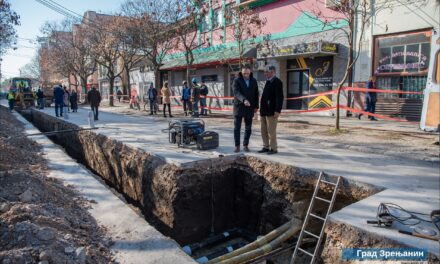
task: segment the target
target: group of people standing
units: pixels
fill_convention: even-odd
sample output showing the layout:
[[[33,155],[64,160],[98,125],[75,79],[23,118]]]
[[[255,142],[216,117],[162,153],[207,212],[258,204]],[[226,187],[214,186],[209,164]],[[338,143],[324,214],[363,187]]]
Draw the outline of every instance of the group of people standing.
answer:
[[[54,87],[53,94],[55,106],[55,113],[57,117],[63,117],[63,113],[78,112],[78,95],[75,89],[72,89],[69,93],[69,90],[64,86],[58,85]],[[101,96],[99,91],[97,91],[95,87],[91,87],[93,88],[87,93],[87,101],[90,103],[91,109],[94,115],[94,121],[98,120],[98,111],[99,105],[101,101]]]
[[[203,80],[199,86],[196,78],[192,78],[192,85],[189,87],[187,81],[183,81],[183,83],[180,100],[181,100],[185,116],[190,115],[194,117],[204,116],[208,115],[207,102],[206,97],[210,91]],[[163,116],[167,118],[167,111],[169,117],[174,117],[171,113],[171,99],[172,93],[169,86],[168,82],[164,82],[163,86],[160,91],[162,99],[163,107]],[[150,107],[150,115],[156,114],[158,110],[157,104],[158,98],[158,93],[151,82],[145,98],[148,98]],[[199,105],[201,109],[199,114]]]
[[[209,90],[206,84],[202,79],[201,84],[202,85],[198,85],[196,77],[191,80],[191,87],[189,87],[187,81],[183,81],[182,85],[181,100],[185,116],[190,115],[194,117],[199,117],[199,115],[208,116],[207,101],[206,95],[207,97]],[[199,113],[199,104],[201,109],[200,114]]]
[[[73,89],[70,91],[64,86],[58,85],[56,86],[55,86],[53,91],[53,95],[55,106],[55,113],[57,117],[63,117],[63,113],[69,112],[77,112],[78,108],[78,95],[75,89]],[[37,93],[37,97],[40,98],[38,95]],[[44,99],[44,94],[43,97]]]

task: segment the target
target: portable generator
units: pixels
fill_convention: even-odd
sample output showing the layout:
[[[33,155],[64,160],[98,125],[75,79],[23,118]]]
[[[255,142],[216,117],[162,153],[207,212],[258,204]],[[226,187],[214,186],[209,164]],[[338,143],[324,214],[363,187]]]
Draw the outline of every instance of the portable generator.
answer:
[[[176,144],[180,147],[182,147],[194,144],[198,147],[196,148],[203,150],[217,148],[219,144],[219,140],[218,133],[211,131],[205,131],[205,124],[203,120],[199,119],[181,119],[179,120],[175,120],[169,121],[168,134],[170,143]]]

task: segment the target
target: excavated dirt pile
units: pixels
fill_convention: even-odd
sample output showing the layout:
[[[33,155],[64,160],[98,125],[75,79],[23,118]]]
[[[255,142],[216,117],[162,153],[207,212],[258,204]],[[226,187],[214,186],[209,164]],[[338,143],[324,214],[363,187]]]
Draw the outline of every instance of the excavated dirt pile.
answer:
[[[105,238],[105,231],[100,227],[87,211],[90,203],[79,196],[74,189],[57,180],[47,177],[47,165],[39,145],[23,135],[23,125],[12,116],[4,107],[0,107],[0,264],[13,263],[112,263],[112,257],[108,249],[111,241]]]

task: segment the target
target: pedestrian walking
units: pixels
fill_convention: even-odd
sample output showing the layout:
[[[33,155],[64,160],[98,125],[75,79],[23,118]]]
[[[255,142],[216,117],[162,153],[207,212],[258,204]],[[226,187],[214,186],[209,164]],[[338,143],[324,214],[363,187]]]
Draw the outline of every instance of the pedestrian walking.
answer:
[[[367,84],[367,89],[369,89],[366,94],[365,105],[366,103],[365,111],[373,114],[375,113],[377,98],[377,93],[370,90],[377,89],[376,84],[376,80],[375,76],[371,76],[368,81]],[[374,116],[370,115],[367,117],[372,121],[377,121],[377,120]],[[362,113],[358,115],[358,119],[360,120],[363,114]]]
[[[191,109],[191,100],[190,102],[191,94],[191,90],[188,86],[186,81],[183,81],[183,85],[182,92],[181,100],[183,105],[183,108],[185,116],[187,116]]]
[[[197,118],[198,116],[199,118],[199,110],[200,92],[200,87],[197,83],[197,79],[193,77],[192,82],[191,96],[192,108],[192,116]]]
[[[246,153],[250,151],[248,147],[252,129],[252,123],[254,115],[258,110],[259,106],[258,100],[259,96],[257,81],[253,76],[250,66],[245,67],[243,67],[237,78],[234,79],[233,84],[234,102],[233,106],[234,122],[234,132],[235,148],[234,152],[240,152],[240,140],[241,126],[243,119],[245,124],[245,131],[243,143],[243,148]]]
[[[166,109],[168,106],[169,117],[172,118],[171,109],[170,104],[171,106],[171,102],[170,95],[171,97],[171,92],[168,86],[168,82],[164,82],[164,84],[161,90],[163,101],[163,113],[164,117],[167,117],[166,113]]]
[[[45,97],[43,92],[41,88],[42,87],[39,87],[37,92],[36,94],[37,100],[37,104],[39,108],[40,109],[44,109],[45,104],[44,100],[45,102]]]
[[[119,88],[117,91],[117,97],[119,104],[121,101],[122,95],[123,95],[121,90]]]
[[[14,108],[15,106],[15,92],[13,90],[9,90],[7,97],[9,108],[9,110],[11,113]]]
[[[148,93],[148,98],[150,106],[150,115],[157,114],[157,104],[156,106],[157,98],[157,91],[155,87],[154,88],[153,83],[150,83],[150,86],[147,93]]]
[[[278,152],[277,143],[277,138],[276,131],[278,119],[280,115],[283,104],[284,97],[283,92],[283,84],[281,80],[276,76],[276,71],[274,66],[271,65],[266,67],[265,71],[265,75],[267,80],[265,84],[261,98],[260,105],[260,112],[261,132],[263,144],[263,148],[258,153],[276,154]]]
[[[92,89],[88,92],[87,97],[89,104],[90,102],[91,109],[94,114],[94,120],[96,121],[100,119],[98,119],[99,113],[99,107],[101,100],[101,95],[99,91],[93,86],[92,85]]]
[[[76,89],[73,89],[70,95],[70,103],[72,111],[73,112],[77,112],[78,108],[78,95],[76,91]]]
[[[201,114],[202,116],[206,116],[208,115],[207,102],[207,98],[206,98],[209,92],[209,90],[205,82],[202,79],[201,83],[200,92],[201,97],[200,100],[201,110]]]
[[[70,113],[70,94],[66,87],[64,85],[63,87],[63,92],[64,90],[63,99],[63,103],[64,107],[66,107],[67,112]]]
[[[54,87],[53,96],[55,104],[55,113],[57,117],[62,116],[63,116],[63,110],[64,96],[64,92],[60,85]]]

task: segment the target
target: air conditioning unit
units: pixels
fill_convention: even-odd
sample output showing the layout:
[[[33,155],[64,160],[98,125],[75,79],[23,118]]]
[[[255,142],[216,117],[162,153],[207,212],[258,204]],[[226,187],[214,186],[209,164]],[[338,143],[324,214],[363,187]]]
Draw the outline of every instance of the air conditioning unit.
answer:
[[[253,65],[254,70],[257,71],[264,71],[266,65],[266,61],[262,60],[257,60],[259,61],[256,61]]]

